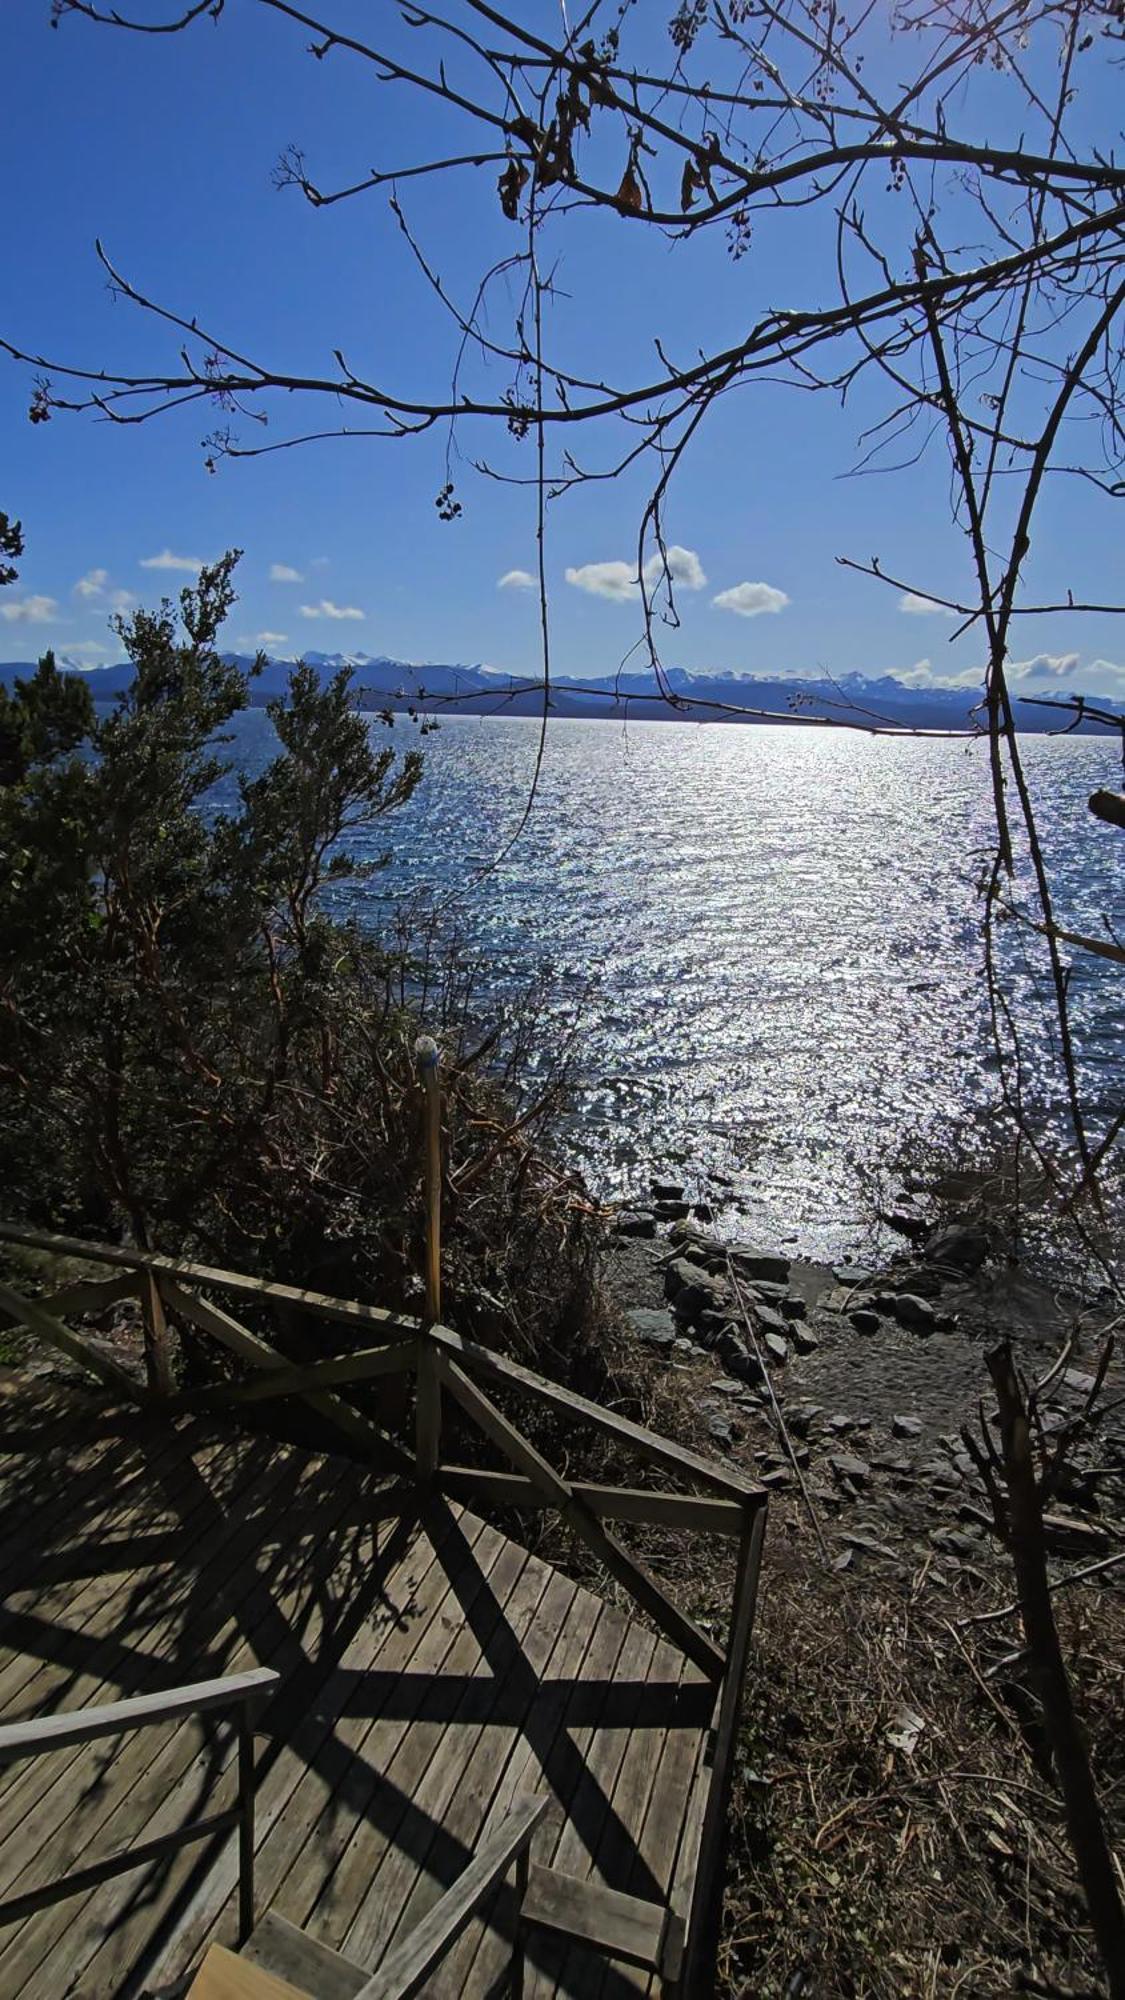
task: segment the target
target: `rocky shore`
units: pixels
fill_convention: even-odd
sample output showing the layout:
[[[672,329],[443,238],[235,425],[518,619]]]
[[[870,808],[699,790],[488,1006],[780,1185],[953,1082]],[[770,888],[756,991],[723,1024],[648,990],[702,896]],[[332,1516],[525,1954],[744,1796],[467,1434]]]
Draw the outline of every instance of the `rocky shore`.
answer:
[[[988,1565],[999,1555],[985,1489],[961,1433],[967,1423],[979,1432],[981,1398],[990,1424],[985,1352],[1001,1336],[1011,1337],[1024,1372],[1034,1380],[1071,1344],[1044,1411],[1047,1427],[1062,1428],[1080,1413],[1089,1395],[1108,1311],[1103,1304],[1059,1299],[994,1257],[987,1233],[968,1220],[931,1232],[914,1217],[902,1218],[915,1240],[876,1270],[849,1259],[833,1267],[793,1260],[773,1248],[722,1241],[674,1183],[657,1182],[649,1205],[619,1213],[609,1280],[637,1341],[669,1371],[677,1371],[714,1449],[730,1454],[769,1487],[806,1499],[832,1541],[839,1568],[865,1560],[915,1565],[925,1557],[940,1575]],[[1050,1524],[1051,1548],[1060,1556],[1096,1558],[1119,1544],[1125,1505],[1125,1417],[1111,1409],[1088,1425],[1073,1448]],[[1102,1406],[1115,1402],[1112,1374]]]

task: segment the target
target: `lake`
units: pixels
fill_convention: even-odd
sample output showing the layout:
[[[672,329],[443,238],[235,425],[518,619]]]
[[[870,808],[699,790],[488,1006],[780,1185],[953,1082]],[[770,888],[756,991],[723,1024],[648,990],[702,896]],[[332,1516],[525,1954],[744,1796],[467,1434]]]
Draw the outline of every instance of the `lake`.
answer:
[[[504,854],[528,803],[539,725],[515,718],[452,719],[425,737],[426,776],[407,810],[383,822],[377,846],[394,849],[390,866],[349,892],[349,905],[366,923],[386,925],[391,904],[432,895],[469,950],[483,957],[490,994],[500,1002],[545,959],[554,967],[555,993],[541,1020],[545,1048],[581,1002],[581,1088],[566,1140],[600,1193],[644,1194],[651,1173],[668,1171],[694,1194],[737,1203],[737,1230],[831,1257],[854,1240],[864,1207],[861,1163],[890,1155],[908,1133],[987,1109],[997,1094],[986,1017],[977,879],[993,833],[984,745],[804,728],[553,721],[529,824]],[[1091,818],[1085,800],[1097,784],[1120,789],[1120,759],[1111,738],[1021,739],[1064,924],[1098,932],[1105,917],[1125,930],[1121,835]],[[1088,1092],[1104,1105],[1119,1102],[1125,1047],[1125,971],[1078,956],[1073,977]],[[1006,925],[1006,958],[1020,1001],[1029,1008],[1043,974],[1034,939]],[[1051,1042],[1041,1014],[1030,1008],[1025,1049],[1029,1083],[1049,1087]],[[240,755],[257,763],[270,725],[259,710],[239,719]],[[400,718],[393,739],[416,741],[416,726]]]

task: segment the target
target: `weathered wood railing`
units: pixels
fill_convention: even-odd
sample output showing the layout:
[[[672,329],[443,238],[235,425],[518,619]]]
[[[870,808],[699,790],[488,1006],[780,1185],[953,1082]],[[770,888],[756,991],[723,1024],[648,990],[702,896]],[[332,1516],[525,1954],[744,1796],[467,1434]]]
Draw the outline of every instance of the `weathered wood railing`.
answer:
[[[17,1921],[66,1898],[86,1892],[114,1876],[141,1868],[186,1845],[238,1828],[239,1836],[239,1930],[244,1941],[254,1928],[254,1812],[255,1782],[253,1740],[255,1715],[277,1686],[280,1676],[270,1669],[257,1669],[172,1690],[48,1715],[0,1726],[0,1766],[141,1728],[205,1714],[236,1712],[238,1733],[238,1792],[237,1803],[65,1874],[37,1888],[0,1901],[0,1926]]]
[[[715,1685],[714,1772],[702,1832],[685,1976],[705,1988],[707,1892],[718,1880],[726,1818],[727,1784],[753,1618],[766,1510],[765,1490],[738,1473],[599,1405],[446,1327],[311,1291],[161,1255],[36,1232],[0,1223],[0,1239],[54,1255],[117,1267],[117,1275],[102,1282],[82,1280],[36,1301],[0,1285],[0,1317],[27,1327],[87,1367],[113,1391],[175,1411],[238,1407],[259,1402],[298,1398],[344,1435],[350,1448],[429,1488],[469,1502],[554,1511],[662,1633]],[[674,1602],[662,1585],[606,1525],[614,1522],[689,1530],[738,1540],[734,1595],[725,1647]],[[527,1397],[571,1422],[579,1422],[647,1465],[704,1493],[597,1484],[559,1474],[481,1385]],[[271,1311],[348,1328],[362,1343],[351,1352],[295,1362],[208,1296],[217,1292]],[[215,1341],[254,1372],[247,1378],[169,1396],[168,1314]],[[146,1332],[147,1388],[60,1317],[96,1314],[129,1295],[139,1300]],[[413,1450],[407,1450],[350,1397],[366,1385],[409,1374],[415,1382]],[[513,1469],[503,1472],[445,1460],[446,1401],[494,1446]]]

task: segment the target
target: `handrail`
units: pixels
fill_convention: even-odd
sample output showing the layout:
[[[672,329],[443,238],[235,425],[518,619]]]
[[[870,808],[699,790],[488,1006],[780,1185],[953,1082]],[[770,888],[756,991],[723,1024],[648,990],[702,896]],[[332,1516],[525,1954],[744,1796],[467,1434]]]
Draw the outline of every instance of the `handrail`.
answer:
[[[191,1684],[172,1690],[30,1719],[0,1726],[0,1765],[79,1744],[138,1727],[266,1699],[281,1677],[271,1669],[257,1669],[244,1673]]]
[[[68,1873],[40,1887],[0,1902],[0,1928],[189,1844],[236,1827],[239,1832],[239,1942],[245,1942],[254,1928],[254,1787],[253,1716],[280,1681],[280,1675],[271,1669],[255,1669],[157,1693],[0,1726],[0,1765],[121,1733],[198,1714],[238,1709],[238,1799],[234,1805]]]
[[[768,1496],[762,1485],[562,1386],[444,1326],[332,1296],[154,1253],[35,1231],[0,1221],[0,1239],[135,1272],[149,1321],[166,1306],[218,1341],[258,1373],[246,1386],[167,1399],[169,1410],[298,1396],[359,1445],[424,1488],[484,1498],[505,1506],[554,1508],[662,1630],[716,1684],[716,1752],[689,1918],[688,1949],[696,1977],[703,1979],[720,1873],[726,1783],[747,1659]],[[614,1519],[739,1537],[734,1597],[726,1646],[721,1652],[601,1524]],[[471,1377],[531,1398],[573,1421],[575,1417],[652,1465],[708,1489],[709,1496],[595,1485],[561,1478]],[[219,1306],[195,1295],[195,1288],[224,1291],[349,1327],[372,1343],[353,1353],[298,1365]],[[409,1455],[342,1393],[358,1384],[412,1371],[416,1381],[414,1452]],[[504,1453],[514,1472],[442,1464],[441,1443],[443,1390]],[[106,1380],[106,1360],[47,1310],[72,1303],[66,1295],[38,1303],[0,1290],[0,1316],[25,1319]],[[91,1286],[72,1300],[76,1312],[99,1288]],[[252,1825],[247,1878],[252,1884]]]
[[[526,1870],[531,1840],[551,1807],[549,1796],[518,1800],[499,1827],[487,1838],[465,1870],[409,1935],[389,1953],[376,1973],[358,1990],[353,2000],[413,2000],[446,1956],[491,1891],[515,1863],[520,1863],[519,1902],[526,1890]]]

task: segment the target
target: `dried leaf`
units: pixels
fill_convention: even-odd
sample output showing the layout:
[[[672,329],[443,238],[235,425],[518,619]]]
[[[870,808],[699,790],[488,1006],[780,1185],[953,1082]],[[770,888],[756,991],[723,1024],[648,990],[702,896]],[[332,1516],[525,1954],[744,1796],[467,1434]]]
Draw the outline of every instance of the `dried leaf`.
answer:
[[[924,1717],[903,1704],[897,1711],[886,1731],[886,1739],[894,1748],[911,1757],[926,1726]]]
[[[616,196],[617,205],[622,211],[640,213],[643,208],[643,196],[640,184],[631,161],[627,167]]]

